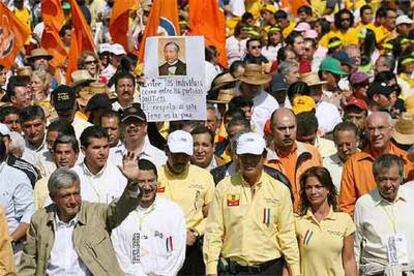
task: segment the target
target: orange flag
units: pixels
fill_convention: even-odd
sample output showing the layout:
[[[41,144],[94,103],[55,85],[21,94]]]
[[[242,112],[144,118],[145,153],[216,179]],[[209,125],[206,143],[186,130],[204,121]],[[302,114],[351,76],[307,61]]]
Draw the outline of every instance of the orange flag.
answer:
[[[146,27],[143,35],[142,40],[139,46],[139,52],[138,56],[140,62],[143,62],[145,47],[145,41],[147,37],[161,35],[171,36],[175,36],[180,34],[179,25],[177,0],[154,0],[153,5],[151,9]]]
[[[137,7],[137,0],[115,0],[112,11],[109,28],[111,36],[113,42],[121,44],[125,49],[129,49],[128,44],[127,35],[129,28],[129,12]]]
[[[304,6],[310,6],[310,1],[304,0],[294,0],[296,1],[288,0],[282,0],[281,3],[281,8],[292,15],[297,16],[297,11],[299,7]]]
[[[64,16],[62,7],[59,0],[43,0],[41,4],[42,17],[45,27],[42,35],[41,42],[42,47],[48,51],[53,57],[51,64],[55,68],[63,65],[64,62],[68,54],[64,47],[64,45],[59,34],[59,30],[62,28],[64,21]]]
[[[82,52],[86,50],[90,50],[95,52],[95,47],[93,38],[91,30],[80,8],[75,0],[68,0],[72,8],[71,10],[72,14],[72,22],[73,26],[72,37],[68,59],[68,66],[66,76],[67,83],[69,84],[72,82],[71,77],[71,72],[78,70],[78,58]]]
[[[25,40],[26,42],[31,32],[25,25],[20,22],[17,18],[7,7],[4,3],[0,1],[0,64],[7,69],[11,68],[17,55],[24,46]]]
[[[226,24],[225,17],[216,0],[189,0],[189,21],[190,35],[203,35],[205,39],[205,45],[208,46],[212,45],[216,46],[220,54],[219,58],[219,62],[223,67],[227,67],[227,59],[225,46],[226,38]]]

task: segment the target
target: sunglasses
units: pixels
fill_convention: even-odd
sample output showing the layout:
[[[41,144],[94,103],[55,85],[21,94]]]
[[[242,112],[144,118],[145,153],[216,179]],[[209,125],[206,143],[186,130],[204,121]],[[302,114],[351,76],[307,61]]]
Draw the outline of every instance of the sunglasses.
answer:
[[[263,47],[259,46],[251,46],[251,49],[260,49]]]
[[[84,64],[87,65],[97,64],[99,63],[95,60],[93,61],[85,61]]]

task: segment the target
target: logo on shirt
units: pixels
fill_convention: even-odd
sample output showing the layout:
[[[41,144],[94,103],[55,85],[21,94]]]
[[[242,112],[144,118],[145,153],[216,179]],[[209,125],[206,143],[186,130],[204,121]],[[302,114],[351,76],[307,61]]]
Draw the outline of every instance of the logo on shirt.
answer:
[[[160,232],[156,230],[154,232],[154,237],[158,237],[162,239],[163,239],[163,233]]]
[[[313,231],[312,231],[308,229],[305,234],[303,240],[303,245],[308,245],[313,235]]]
[[[165,186],[163,187],[157,187],[157,188],[156,192],[159,193],[164,193],[165,191]]]
[[[263,211],[263,218],[262,222],[268,226],[269,226],[270,222],[270,217],[271,213],[270,208],[264,208]]]
[[[227,206],[230,207],[239,206],[240,202],[240,194],[228,194],[227,197]]]
[[[173,244],[173,239],[171,236],[167,238],[165,242],[166,248],[167,253],[168,253],[172,252],[174,247]]]
[[[131,254],[132,259],[131,260],[133,264],[137,264],[140,263],[140,237],[141,239],[140,233],[134,233],[132,237],[132,244],[131,248],[132,250]]]

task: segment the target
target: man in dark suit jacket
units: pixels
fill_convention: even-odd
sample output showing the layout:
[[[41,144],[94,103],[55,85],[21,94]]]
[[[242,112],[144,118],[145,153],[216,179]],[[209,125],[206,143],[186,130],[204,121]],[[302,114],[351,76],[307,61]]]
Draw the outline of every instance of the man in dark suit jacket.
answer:
[[[186,64],[180,60],[178,59],[180,48],[179,46],[176,42],[172,41],[168,41],[164,46],[163,53],[164,51],[164,58],[166,62],[160,66],[159,67],[159,76],[178,75],[186,75]]]

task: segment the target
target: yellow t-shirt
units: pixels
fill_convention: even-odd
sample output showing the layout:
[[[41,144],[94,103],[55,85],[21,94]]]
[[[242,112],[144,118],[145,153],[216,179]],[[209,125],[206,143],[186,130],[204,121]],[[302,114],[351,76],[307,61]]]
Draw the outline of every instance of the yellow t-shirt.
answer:
[[[296,228],[296,235],[299,243],[301,266],[301,276],[341,276],[345,275],[342,260],[343,240],[347,237],[355,232],[355,226],[349,214],[341,212],[335,212],[331,209],[329,215],[319,223],[309,209],[305,216],[296,216],[295,220]]]
[[[351,28],[346,32],[344,33],[338,30],[333,30],[323,36],[320,41],[319,44],[325,48],[328,48],[328,44],[330,39],[334,37],[335,37],[339,38],[342,42],[344,46],[353,44],[354,45],[358,45],[359,40],[358,39],[358,31],[360,31],[356,28]]]
[[[41,179],[37,181],[34,187],[34,198],[35,210],[39,210],[39,209],[43,208],[46,200],[49,195],[48,187],[48,183],[49,177],[44,177],[46,178],[41,178]]]
[[[217,186],[209,212],[205,234],[203,251],[206,265],[206,274],[217,274],[217,263],[220,254],[224,257],[236,262],[241,265],[254,266],[278,258],[283,255],[294,276],[300,275],[298,245],[295,237],[293,209],[289,189],[284,185],[263,172],[261,178],[255,185],[254,196],[249,184],[245,182],[239,172],[233,176],[224,178]]]
[[[25,7],[22,8],[24,9],[18,10],[20,9],[15,9],[13,12],[20,22],[27,27],[30,32],[31,32],[31,24],[32,18],[31,13],[29,9]],[[25,45],[28,45],[30,42],[31,37],[29,34],[29,36],[25,42]]]
[[[182,209],[185,215],[187,228],[195,230],[202,236],[204,233],[206,219],[203,214],[203,207],[207,205],[212,201],[215,185],[212,175],[206,170],[190,164],[185,171],[178,175],[173,174],[168,168],[166,163],[159,168],[158,179],[157,194],[162,197],[167,198],[177,203]]]
[[[287,37],[294,29],[296,24],[295,23],[291,21],[288,26],[284,29],[282,30],[282,34],[284,38],[288,38]]]

